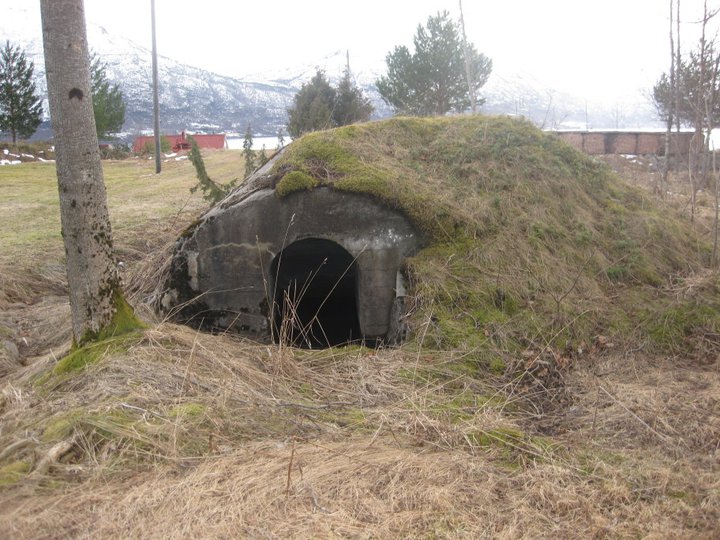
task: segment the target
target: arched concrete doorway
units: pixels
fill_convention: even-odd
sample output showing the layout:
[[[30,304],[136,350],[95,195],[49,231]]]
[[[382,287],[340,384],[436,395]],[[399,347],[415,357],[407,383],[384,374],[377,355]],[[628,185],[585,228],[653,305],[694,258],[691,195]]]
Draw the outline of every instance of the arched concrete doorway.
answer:
[[[314,348],[333,346],[360,340],[362,336],[358,315],[358,269],[354,257],[334,241],[317,238],[308,238],[294,242],[281,251],[273,260],[270,273],[274,280],[273,302],[273,339],[301,347]]]
[[[276,339],[284,323],[295,345],[316,347],[359,341],[369,345],[400,342],[404,334],[404,290],[401,277],[403,261],[417,252],[424,243],[404,214],[369,195],[339,191],[325,186],[300,191],[279,197],[272,186],[276,180],[269,163],[223,201],[211,209],[178,239],[158,300],[158,307],[172,319],[215,331],[234,331],[264,339]],[[293,330],[286,323],[292,322],[283,313],[288,303],[286,296],[295,301],[300,326]],[[309,342],[303,343],[303,328],[308,325]]]

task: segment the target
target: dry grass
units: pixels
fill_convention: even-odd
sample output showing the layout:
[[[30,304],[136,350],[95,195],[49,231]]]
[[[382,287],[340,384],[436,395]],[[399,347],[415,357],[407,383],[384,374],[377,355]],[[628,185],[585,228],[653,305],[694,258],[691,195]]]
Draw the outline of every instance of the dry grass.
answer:
[[[578,352],[559,349],[542,330],[525,351],[503,347],[512,317],[488,327],[500,369],[488,370],[488,347],[435,347],[446,331],[429,314],[417,330],[418,340],[395,350],[374,350],[356,347],[309,351],[253,343],[228,335],[209,335],[157,320],[146,305],[168,244],[201,204],[198,197],[183,207],[195,172],[183,163],[170,165],[161,185],[147,185],[145,163],[110,163],[105,174],[115,179],[115,232],[128,266],[126,280],[137,308],[154,323],[147,331],[104,344],[98,360],[75,372],[58,370],[59,361],[69,346],[66,299],[59,257],[36,264],[38,250],[14,238],[0,258],[0,327],[12,340],[28,340],[21,348],[23,364],[0,378],[0,531],[7,538],[629,538],[717,538],[720,534],[720,364],[715,334],[694,334],[692,354],[653,353],[643,340],[621,346],[601,336]],[[667,293],[681,299],[706,297],[717,277],[699,273],[668,285]],[[213,161],[231,171],[234,154],[215,153],[207,163],[212,176]],[[450,262],[432,270],[465,279],[462,269]],[[116,199],[125,184],[133,209]]]
[[[126,351],[69,380],[51,381],[28,394],[19,392],[42,366],[6,383],[3,422],[10,434],[34,434],[42,442],[24,451],[44,455],[56,442],[47,435],[69,411],[83,411],[64,436],[76,441],[74,450],[54,465],[49,475],[28,478],[5,490],[0,524],[15,537],[259,537],[282,538],[355,537],[526,538],[548,537],[714,537],[719,533],[720,381],[718,366],[679,365],[675,360],[597,353],[587,365],[564,374],[565,404],[549,413],[536,413],[547,394],[511,394],[507,380],[458,376],[433,382],[412,380],[402,371],[413,365],[443,375],[449,363],[442,358],[417,357],[408,351],[377,353],[370,351],[283,352],[221,336],[203,336],[185,328],[164,325],[149,331]]]

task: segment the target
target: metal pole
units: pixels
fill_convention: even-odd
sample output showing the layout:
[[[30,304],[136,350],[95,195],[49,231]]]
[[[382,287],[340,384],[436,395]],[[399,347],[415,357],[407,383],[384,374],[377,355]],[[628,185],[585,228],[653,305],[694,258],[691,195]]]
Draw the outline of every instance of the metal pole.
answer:
[[[159,112],[158,81],[157,53],[156,42],[155,6],[155,0],[151,0],[152,41],[152,65],[153,87],[153,113],[154,127],[155,149],[156,175],[161,172],[161,159],[160,155],[161,147],[160,141]]]
[[[463,48],[465,61],[466,79],[468,87],[472,114],[476,114],[476,95],[470,62],[469,53],[469,49],[466,35],[462,4],[462,0],[459,0],[460,19],[463,41]]]

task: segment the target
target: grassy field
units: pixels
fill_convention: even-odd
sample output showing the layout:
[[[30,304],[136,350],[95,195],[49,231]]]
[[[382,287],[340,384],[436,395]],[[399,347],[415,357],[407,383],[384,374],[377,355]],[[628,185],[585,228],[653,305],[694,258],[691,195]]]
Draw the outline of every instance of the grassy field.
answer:
[[[696,234],[680,210],[628,185],[649,169],[619,166],[623,180],[571,153],[567,170],[588,170],[588,178],[605,178],[605,186],[553,192],[567,177],[544,174],[531,186],[516,170],[518,154],[462,155],[442,143],[406,146],[378,140],[372,125],[355,133],[320,134],[287,156],[290,164],[317,183],[343,179],[347,190],[367,182],[388,199],[407,195],[407,189],[388,190],[376,179],[421,175],[432,186],[409,200],[417,220],[426,219],[433,200],[466,231],[447,239],[445,217],[426,227],[438,240],[410,264],[424,281],[416,281],[412,339],[400,348],[374,350],[355,346],[313,351],[252,342],[230,335],[209,335],[158,319],[147,304],[168,245],[206,207],[199,194],[189,195],[195,172],[187,161],[165,163],[163,174],[155,176],[152,161],[104,162],[117,251],[127,264],[125,282],[134,305],[151,326],[146,330],[100,343],[83,366],[61,361],[69,347],[69,326],[54,170],[50,163],[0,167],[0,340],[11,340],[19,349],[19,360],[7,364],[0,380],[0,532],[7,538],[347,538],[718,538],[720,531],[720,339],[714,327],[718,277],[701,263],[707,252],[706,228]],[[222,150],[204,156],[210,177],[225,182],[243,174],[241,153]],[[344,174],[318,181],[297,155],[310,150]],[[470,208],[457,203],[471,196],[445,181],[444,158],[456,180],[480,186]],[[372,160],[356,164],[343,153],[350,145],[379,149]],[[446,128],[440,123],[411,133],[412,140]],[[463,141],[462,126],[451,126],[453,141]],[[406,126],[392,123],[394,142]],[[551,167],[539,153],[534,166]]]

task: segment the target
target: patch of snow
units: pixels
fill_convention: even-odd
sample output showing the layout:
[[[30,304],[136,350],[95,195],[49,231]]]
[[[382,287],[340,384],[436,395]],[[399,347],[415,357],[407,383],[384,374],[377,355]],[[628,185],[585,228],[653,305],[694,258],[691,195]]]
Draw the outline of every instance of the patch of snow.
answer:
[[[266,137],[261,136],[253,138],[253,143],[252,150],[261,150],[264,144],[266,150],[273,150],[277,147],[278,141],[277,136],[273,137]],[[233,150],[242,150],[243,148],[244,136],[226,136],[227,148]],[[284,145],[289,144],[292,140],[288,135],[284,135]]]
[[[175,158],[175,161],[180,161],[189,159],[187,155],[183,155]]]
[[[9,165],[18,165],[22,163],[21,161],[17,160],[9,160],[3,159],[1,160],[0,161],[0,166]]]
[[[35,156],[33,155],[22,153],[21,156],[22,157],[28,158],[35,159]]]

